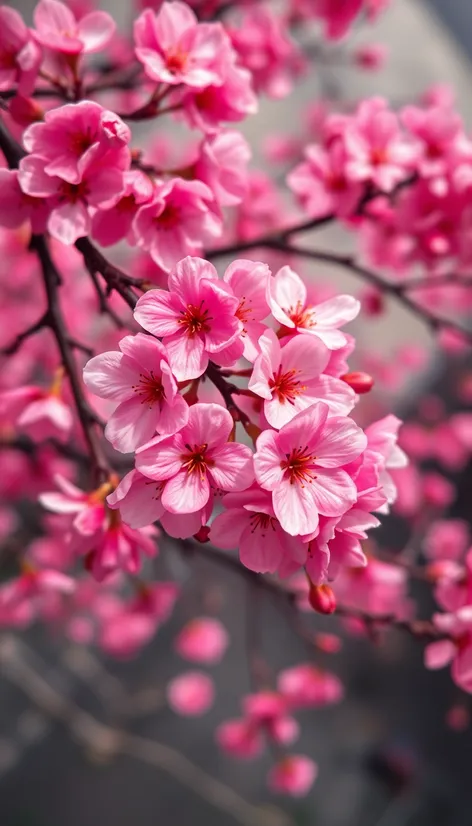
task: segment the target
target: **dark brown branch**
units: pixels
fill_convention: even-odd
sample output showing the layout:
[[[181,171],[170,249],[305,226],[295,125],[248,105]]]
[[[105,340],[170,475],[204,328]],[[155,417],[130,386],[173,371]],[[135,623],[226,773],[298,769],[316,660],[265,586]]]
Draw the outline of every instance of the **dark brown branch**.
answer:
[[[84,258],[84,262],[86,267],[96,284],[95,276],[97,272],[101,274],[107,285],[107,292],[116,291],[128,305],[133,310],[137,302],[137,297],[132,288],[136,288],[141,289],[143,285],[143,280],[132,278],[110,262],[105,257],[92,243],[88,238],[79,238],[75,245]]]
[[[234,401],[233,396],[242,393],[241,389],[226,379],[217,366],[210,362],[204,375],[214,384],[214,386],[218,389],[224,400],[227,408],[235,421],[240,421],[243,425],[249,423],[249,417],[239,407]]]
[[[31,240],[31,249],[35,251],[40,261],[48,307],[47,311],[48,325],[54,334],[64,368],[69,380],[76,408],[95,473],[97,477],[108,472],[107,464],[104,458],[100,442],[95,429],[97,418],[87,403],[83,393],[83,387],[74,357],[59,302],[57,289],[60,279],[50,253],[44,236],[33,236]]]

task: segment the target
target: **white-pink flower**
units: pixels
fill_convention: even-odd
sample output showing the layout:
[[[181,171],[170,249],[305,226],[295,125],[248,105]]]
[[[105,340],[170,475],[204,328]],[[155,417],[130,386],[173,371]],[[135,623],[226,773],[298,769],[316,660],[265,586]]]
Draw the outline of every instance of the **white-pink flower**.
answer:
[[[140,298],[135,308],[135,318],[142,327],[155,335],[164,339],[172,371],[179,381],[197,378],[206,370],[210,359],[218,361],[218,353],[234,342],[242,334],[243,326],[237,315],[239,301],[225,284],[219,281],[215,268],[208,262],[198,258],[188,257],[178,263],[168,280],[169,291],[151,290]]]
[[[157,432],[166,435],[177,432],[188,420],[188,406],[180,393],[168,362],[166,350],[159,340],[139,332],[136,336],[125,336],[119,343],[121,352],[115,351],[103,353],[91,359],[84,368],[84,380],[89,390],[99,397],[113,400],[118,405],[108,421],[105,431],[106,436],[114,447],[124,453],[131,452],[151,439]]]
[[[346,336],[338,329],[358,316],[360,309],[360,302],[350,295],[339,295],[320,304],[313,306],[308,303],[306,287],[301,278],[288,266],[284,266],[268,281],[267,298],[272,314],[279,323],[291,330],[318,336],[330,350],[341,349],[346,343]]]
[[[156,438],[136,452],[136,468],[150,479],[166,482],[161,498],[164,508],[174,514],[195,512],[204,507],[210,498],[211,486],[226,491],[243,490],[251,485],[254,477],[251,449],[243,444],[228,442],[233,426],[233,420],[228,411],[219,405],[198,403],[190,407],[188,423],[178,432],[171,436]]]
[[[350,474],[343,468],[359,456],[366,447],[367,440],[365,434],[350,418],[338,416],[328,418],[329,406],[320,402],[298,414],[278,432],[272,431],[263,431],[257,441],[254,459],[256,479],[263,488],[272,492],[272,500],[275,513],[284,530],[293,536],[310,534],[318,528],[320,514],[326,516],[342,516],[357,500],[357,488]]]
[[[259,340],[260,354],[254,364],[254,369],[248,385],[249,389],[264,399],[264,414],[270,425],[277,429],[288,423],[299,412],[319,401],[325,401],[333,414],[347,414],[353,409],[356,397],[354,392],[344,381],[322,374],[329,361],[330,352],[318,337],[310,336],[293,336],[283,348],[274,332],[268,329]]]

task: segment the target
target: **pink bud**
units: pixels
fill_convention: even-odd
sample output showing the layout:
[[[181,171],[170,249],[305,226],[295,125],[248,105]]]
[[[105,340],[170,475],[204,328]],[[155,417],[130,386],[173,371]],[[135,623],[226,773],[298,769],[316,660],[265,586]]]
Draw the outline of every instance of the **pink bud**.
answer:
[[[322,585],[318,586],[312,584],[309,593],[309,602],[314,611],[323,614],[332,614],[336,609],[336,599],[333,591],[329,585]]]
[[[369,374],[362,372],[352,372],[346,374],[341,377],[343,381],[349,385],[357,394],[364,394],[370,392],[374,384],[374,379]]]

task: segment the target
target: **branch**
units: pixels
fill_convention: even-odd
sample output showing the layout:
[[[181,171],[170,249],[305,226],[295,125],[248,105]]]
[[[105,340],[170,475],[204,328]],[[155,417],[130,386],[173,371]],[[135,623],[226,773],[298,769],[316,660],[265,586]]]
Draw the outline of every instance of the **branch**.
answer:
[[[270,246],[288,254],[297,255],[316,261],[327,263],[344,268],[385,293],[392,296],[407,309],[434,330],[442,328],[452,330],[462,335],[468,342],[472,344],[472,332],[454,321],[435,314],[428,309],[417,304],[408,294],[409,289],[417,288],[418,284],[410,286],[407,282],[399,284],[385,280],[380,275],[356,262],[353,257],[336,254],[329,251],[308,249],[286,243],[274,243]]]
[[[69,380],[77,412],[82,428],[89,453],[97,476],[108,472],[107,464],[104,458],[100,442],[95,431],[96,416],[87,403],[83,394],[83,387],[78,372],[59,302],[57,288],[60,282],[60,278],[52,259],[44,236],[32,236],[31,243],[31,249],[35,251],[40,261],[48,306],[47,313],[48,324],[54,335],[61,357],[63,365]]]
[[[254,572],[244,566],[236,557],[220,551],[209,544],[204,544],[187,540],[174,540],[176,547],[188,556],[197,555],[225,568],[233,574],[243,578],[253,586],[279,599],[287,604],[293,604],[297,598],[298,592],[290,589],[290,583],[285,583],[271,576],[264,576]],[[385,615],[374,615],[360,610],[339,605],[334,613],[339,617],[355,619],[363,622],[368,627],[374,628],[389,627],[404,631],[413,637],[430,641],[440,638],[440,634],[436,630],[430,621],[412,620],[402,620],[391,614]]]
[[[96,285],[95,275],[98,271],[107,283],[107,293],[116,290],[132,310],[137,302],[137,297],[133,291],[133,287],[140,289],[144,286],[143,280],[133,278],[125,273],[106,259],[104,255],[96,248],[88,238],[81,238],[76,241],[75,246],[83,256],[85,265]]]

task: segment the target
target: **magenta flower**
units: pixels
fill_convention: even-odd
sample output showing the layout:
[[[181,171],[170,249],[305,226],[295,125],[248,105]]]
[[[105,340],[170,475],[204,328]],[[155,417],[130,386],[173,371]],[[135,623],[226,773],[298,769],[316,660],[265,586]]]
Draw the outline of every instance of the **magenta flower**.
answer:
[[[253,480],[252,452],[248,446],[228,441],[233,427],[233,420],[228,411],[216,404],[196,404],[189,408],[189,422],[174,436],[158,437],[136,452],[136,467],[140,472],[151,479],[167,482],[161,495],[163,506],[172,513],[192,513],[204,507],[210,498],[211,486],[227,491],[238,491],[249,487]]]
[[[318,336],[330,350],[341,349],[347,342],[346,337],[338,328],[351,321],[359,314],[360,304],[354,297],[347,295],[339,295],[320,304],[315,306],[308,304],[306,287],[301,278],[288,266],[284,266],[276,274],[274,278],[268,281],[267,299],[273,315],[278,322],[291,330]]]
[[[46,113],[44,122],[33,123],[24,133],[23,142],[28,152],[42,159],[45,175],[56,176],[71,184],[80,184],[88,167],[99,162],[119,170],[128,169],[130,162],[130,152],[128,145],[131,135],[130,131],[120,117],[92,101],[82,101],[75,104],[67,104]]]
[[[365,434],[350,418],[338,416],[328,418],[329,406],[320,402],[299,413],[277,433],[273,431],[263,431],[257,441],[254,459],[256,479],[263,488],[272,492],[272,501],[275,513],[284,530],[293,536],[310,534],[318,528],[319,515],[330,516],[342,516],[357,500],[357,489],[352,477],[343,467],[358,457],[366,447],[367,441]]]
[[[136,56],[143,65],[146,73],[151,80],[176,85],[182,84],[198,89],[202,89],[211,84],[221,84],[226,60],[231,54],[231,46],[222,26],[218,24],[199,24],[194,12],[185,3],[177,2],[163,2],[157,15],[150,9],[146,9],[137,19],[134,24],[134,38],[136,46]]]
[[[50,211],[48,203],[42,198],[35,198],[22,191],[18,179],[18,170],[0,169],[0,225],[9,229],[16,229],[26,222],[30,222],[33,233],[39,234],[45,231]]]
[[[246,193],[248,183],[247,165],[251,157],[251,151],[248,143],[241,133],[234,131],[226,130],[208,138],[201,144],[199,157],[195,165],[195,176],[206,184],[214,195],[216,201],[220,207],[238,205]]]
[[[288,176],[287,182],[292,191],[297,195],[308,214],[314,217],[322,216],[333,212],[342,217],[351,215],[356,209],[360,201],[362,193],[362,183],[351,180],[347,175],[346,165],[347,161],[346,152],[343,141],[338,139],[332,141],[327,148],[315,144],[307,146],[305,150],[305,160],[296,166]]]
[[[30,31],[25,24],[20,14],[14,9],[8,6],[0,6],[0,91],[10,90],[16,83],[19,95],[27,96],[32,93],[42,58],[41,50],[33,39]]]
[[[100,51],[109,43],[115,31],[115,24],[110,15],[102,11],[94,11],[87,14],[78,21],[71,10],[65,5],[57,0],[40,0],[34,11],[35,37],[44,46],[54,51],[69,55],[76,55]]]
[[[430,669],[439,669],[452,662],[451,676],[455,683],[464,691],[470,693],[472,689],[472,605],[465,605],[453,613],[445,614],[435,614],[433,618],[437,630],[447,636],[443,639],[430,643],[425,650],[425,666]]]
[[[381,98],[372,98],[361,103],[354,118],[346,127],[343,135],[347,156],[346,171],[351,180],[370,182],[384,192],[390,192],[398,183],[406,178],[416,159],[416,150],[407,143],[400,130],[397,115],[389,109],[386,101]]]
[[[44,160],[37,155],[28,155],[20,161],[19,181],[22,191],[35,198],[48,198],[50,211],[47,227],[52,236],[66,245],[73,245],[78,238],[88,235],[91,230],[91,215],[89,207],[98,207],[101,203],[105,203],[123,190],[123,173],[117,168],[105,166],[98,162],[90,164],[83,171],[80,184],[71,184],[56,176],[48,175],[44,169]]]
[[[121,351],[105,352],[91,359],[84,368],[84,381],[91,392],[100,397],[117,402],[117,407],[109,419],[104,434],[116,449],[125,453],[131,452],[151,439],[157,432],[168,435],[180,429],[188,420],[188,406],[181,395],[169,365],[165,348],[158,340],[139,332],[136,336],[125,336],[119,343]]]
[[[223,122],[238,122],[257,112],[258,108],[257,98],[252,88],[251,75],[248,71],[238,65],[230,63],[226,66],[223,83],[207,86],[202,90],[188,89],[183,101],[184,109],[184,114],[191,126],[210,134],[219,132]]]
[[[248,385],[249,389],[264,399],[264,414],[270,425],[277,429],[288,423],[299,412],[322,400],[327,403],[331,413],[345,415],[351,411],[355,403],[356,395],[346,383],[338,379],[322,374],[329,361],[329,351],[319,338],[312,336],[296,336],[290,339],[286,345],[282,347],[274,332],[269,328],[259,340],[261,353],[254,363],[254,369]]]
[[[137,169],[124,172],[125,187],[123,193],[113,199],[111,204],[104,205],[92,216],[92,236],[103,246],[113,245],[126,237],[130,244],[134,242],[134,233],[132,229],[133,221],[140,207],[145,203],[151,200],[154,194],[154,187],[149,177]]]
[[[61,379],[53,382],[49,390],[33,385],[29,385],[0,392],[0,417],[36,442],[40,442],[53,437],[62,443],[69,439],[73,425],[73,415],[71,409],[63,400],[61,396]]]
[[[203,182],[195,180],[188,181],[181,178],[173,178],[168,181],[157,185],[153,200],[141,206],[133,222],[133,229],[137,244],[149,252],[155,263],[168,273],[182,257],[200,252],[203,244],[212,240],[221,234],[221,219],[214,211],[216,203],[212,192]]]
[[[207,367],[210,359],[218,361],[218,353],[235,341],[242,332],[242,323],[236,315],[239,302],[226,285],[219,281],[214,266],[202,259],[188,257],[178,263],[168,282],[169,292],[162,290],[151,290],[140,298],[135,308],[135,318],[142,327],[156,336],[163,337],[172,371],[180,382],[201,376]]]

